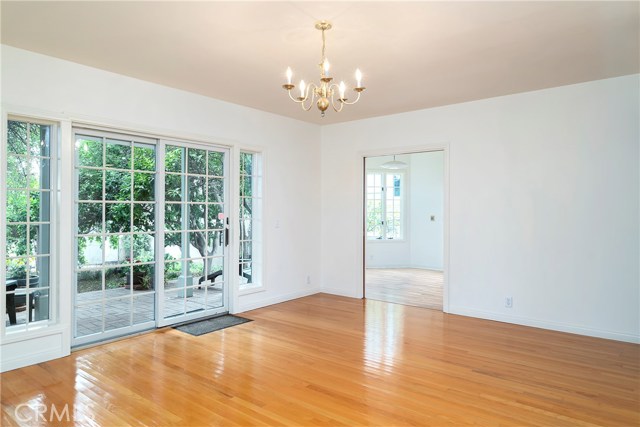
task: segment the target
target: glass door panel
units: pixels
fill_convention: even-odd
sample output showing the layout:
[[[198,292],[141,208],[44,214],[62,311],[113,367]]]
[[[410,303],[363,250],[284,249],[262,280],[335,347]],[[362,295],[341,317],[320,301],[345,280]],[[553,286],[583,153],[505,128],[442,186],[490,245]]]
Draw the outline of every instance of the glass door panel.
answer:
[[[228,279],[226,275],[228,222],[228,207],[226,203],[228,186],[226,177],[228,150],[210,149],[189,144],[166,143],[164,155],[164,210],[163,269],[162,273],[164,285],[160,301],[160,326],[228,311]]]
[[[77,129],[75,133],[76,149],[76,225],[75,235],[76,247],[76,275],[74,297],[74,345],[80,345],[132,333],[155,326],[156,209],[155,193],[156,181],[156,140]]]

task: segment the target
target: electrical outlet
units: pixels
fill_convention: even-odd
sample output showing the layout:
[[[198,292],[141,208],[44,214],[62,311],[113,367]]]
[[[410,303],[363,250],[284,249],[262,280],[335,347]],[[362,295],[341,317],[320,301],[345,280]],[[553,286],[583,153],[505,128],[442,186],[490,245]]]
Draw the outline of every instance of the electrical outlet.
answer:
[[[306,283],[309,284],[311,284],[311,278],[309,274],[306,279]]]
[[[509,296],[505,297],[505,307],[508,308],[512,308],[513,306],[513,297]]]

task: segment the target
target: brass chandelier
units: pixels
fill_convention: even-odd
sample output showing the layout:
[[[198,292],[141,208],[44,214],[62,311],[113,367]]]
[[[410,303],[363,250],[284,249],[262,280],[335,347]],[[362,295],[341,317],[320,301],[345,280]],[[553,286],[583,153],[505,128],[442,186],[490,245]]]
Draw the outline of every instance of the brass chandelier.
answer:
[[[331,23],[324,21],[320,21],[315,24],[315,28],[322,32],[322,49],[321,62],[318,64],[320,68],[320,86],[313,83],[305,84],[304,80],[301,80],[299,86],[299,96],[293,97],[291,91],[296,87],[292,82],[293,72],[289,66],[286,71],[287,83],[281,86],[287,91],[289,96],[294,102],[299,103],[305,111],[309,111],[315,102],[323,118],[326,111],[330,105],[334,111],[338,112],[342,111],[344,105],[351,105],[356,103],[360,99],[361,93],[366,89],[362,84],[362,74],[358,68],[355,73],[356,81],[356,85],[353,89],[357,94],[356,100],[350,102],[346,96],[346,85],[342,80],[340,84],[332,83],[333,78],[329,76],[330,65],[325,55],[325,32],[332,28]],[[337,92],[337,102],[335,98]]]

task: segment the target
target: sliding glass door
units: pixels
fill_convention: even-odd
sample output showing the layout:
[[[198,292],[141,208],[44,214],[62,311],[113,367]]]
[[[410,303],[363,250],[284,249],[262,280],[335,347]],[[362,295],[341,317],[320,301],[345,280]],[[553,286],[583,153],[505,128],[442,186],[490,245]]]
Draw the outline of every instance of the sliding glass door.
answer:
[[[76,153],[76,279],[74,297],[74,344],[82,344],[138,331],[155,325],[155,316],[156,214],[155,182],[157,177],[156,166],[156,140],[80,129],[76,129],[75,135]]]
[[[227,245],[229,232],[228,209],[228,150],[94,130],[76,128],[74,132],[76,147],[76,225],[75,238],[74,345],[91,343],[148,329],[228,311]]]
[[[227,311],[229,278],[227,274],[229,225],[228,214],[228,187],[227,172],[228,150],[211,149],[206,147],[168,142],[164,145],[164,216],[161,221],[163,229],[163,286],[159,307],[161,315],[159,325],[166,325]]]

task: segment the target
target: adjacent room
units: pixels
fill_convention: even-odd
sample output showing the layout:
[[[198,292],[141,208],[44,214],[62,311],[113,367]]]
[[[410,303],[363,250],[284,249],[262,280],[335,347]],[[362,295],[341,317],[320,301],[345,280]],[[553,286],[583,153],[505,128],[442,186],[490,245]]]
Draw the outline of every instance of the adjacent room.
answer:
[[[370,299],[442,310],[444,275],[443,267],[444,239],[444,155],[443,150],[400,155],[367,157],[365,161],[365,283],[364,297]]]
[[[184,425],[373,425],[638,426],[640,417],[640,1],[539,2],[462,2],[8,1],[0,1],[0,301],[0,396],[2,425]]]

